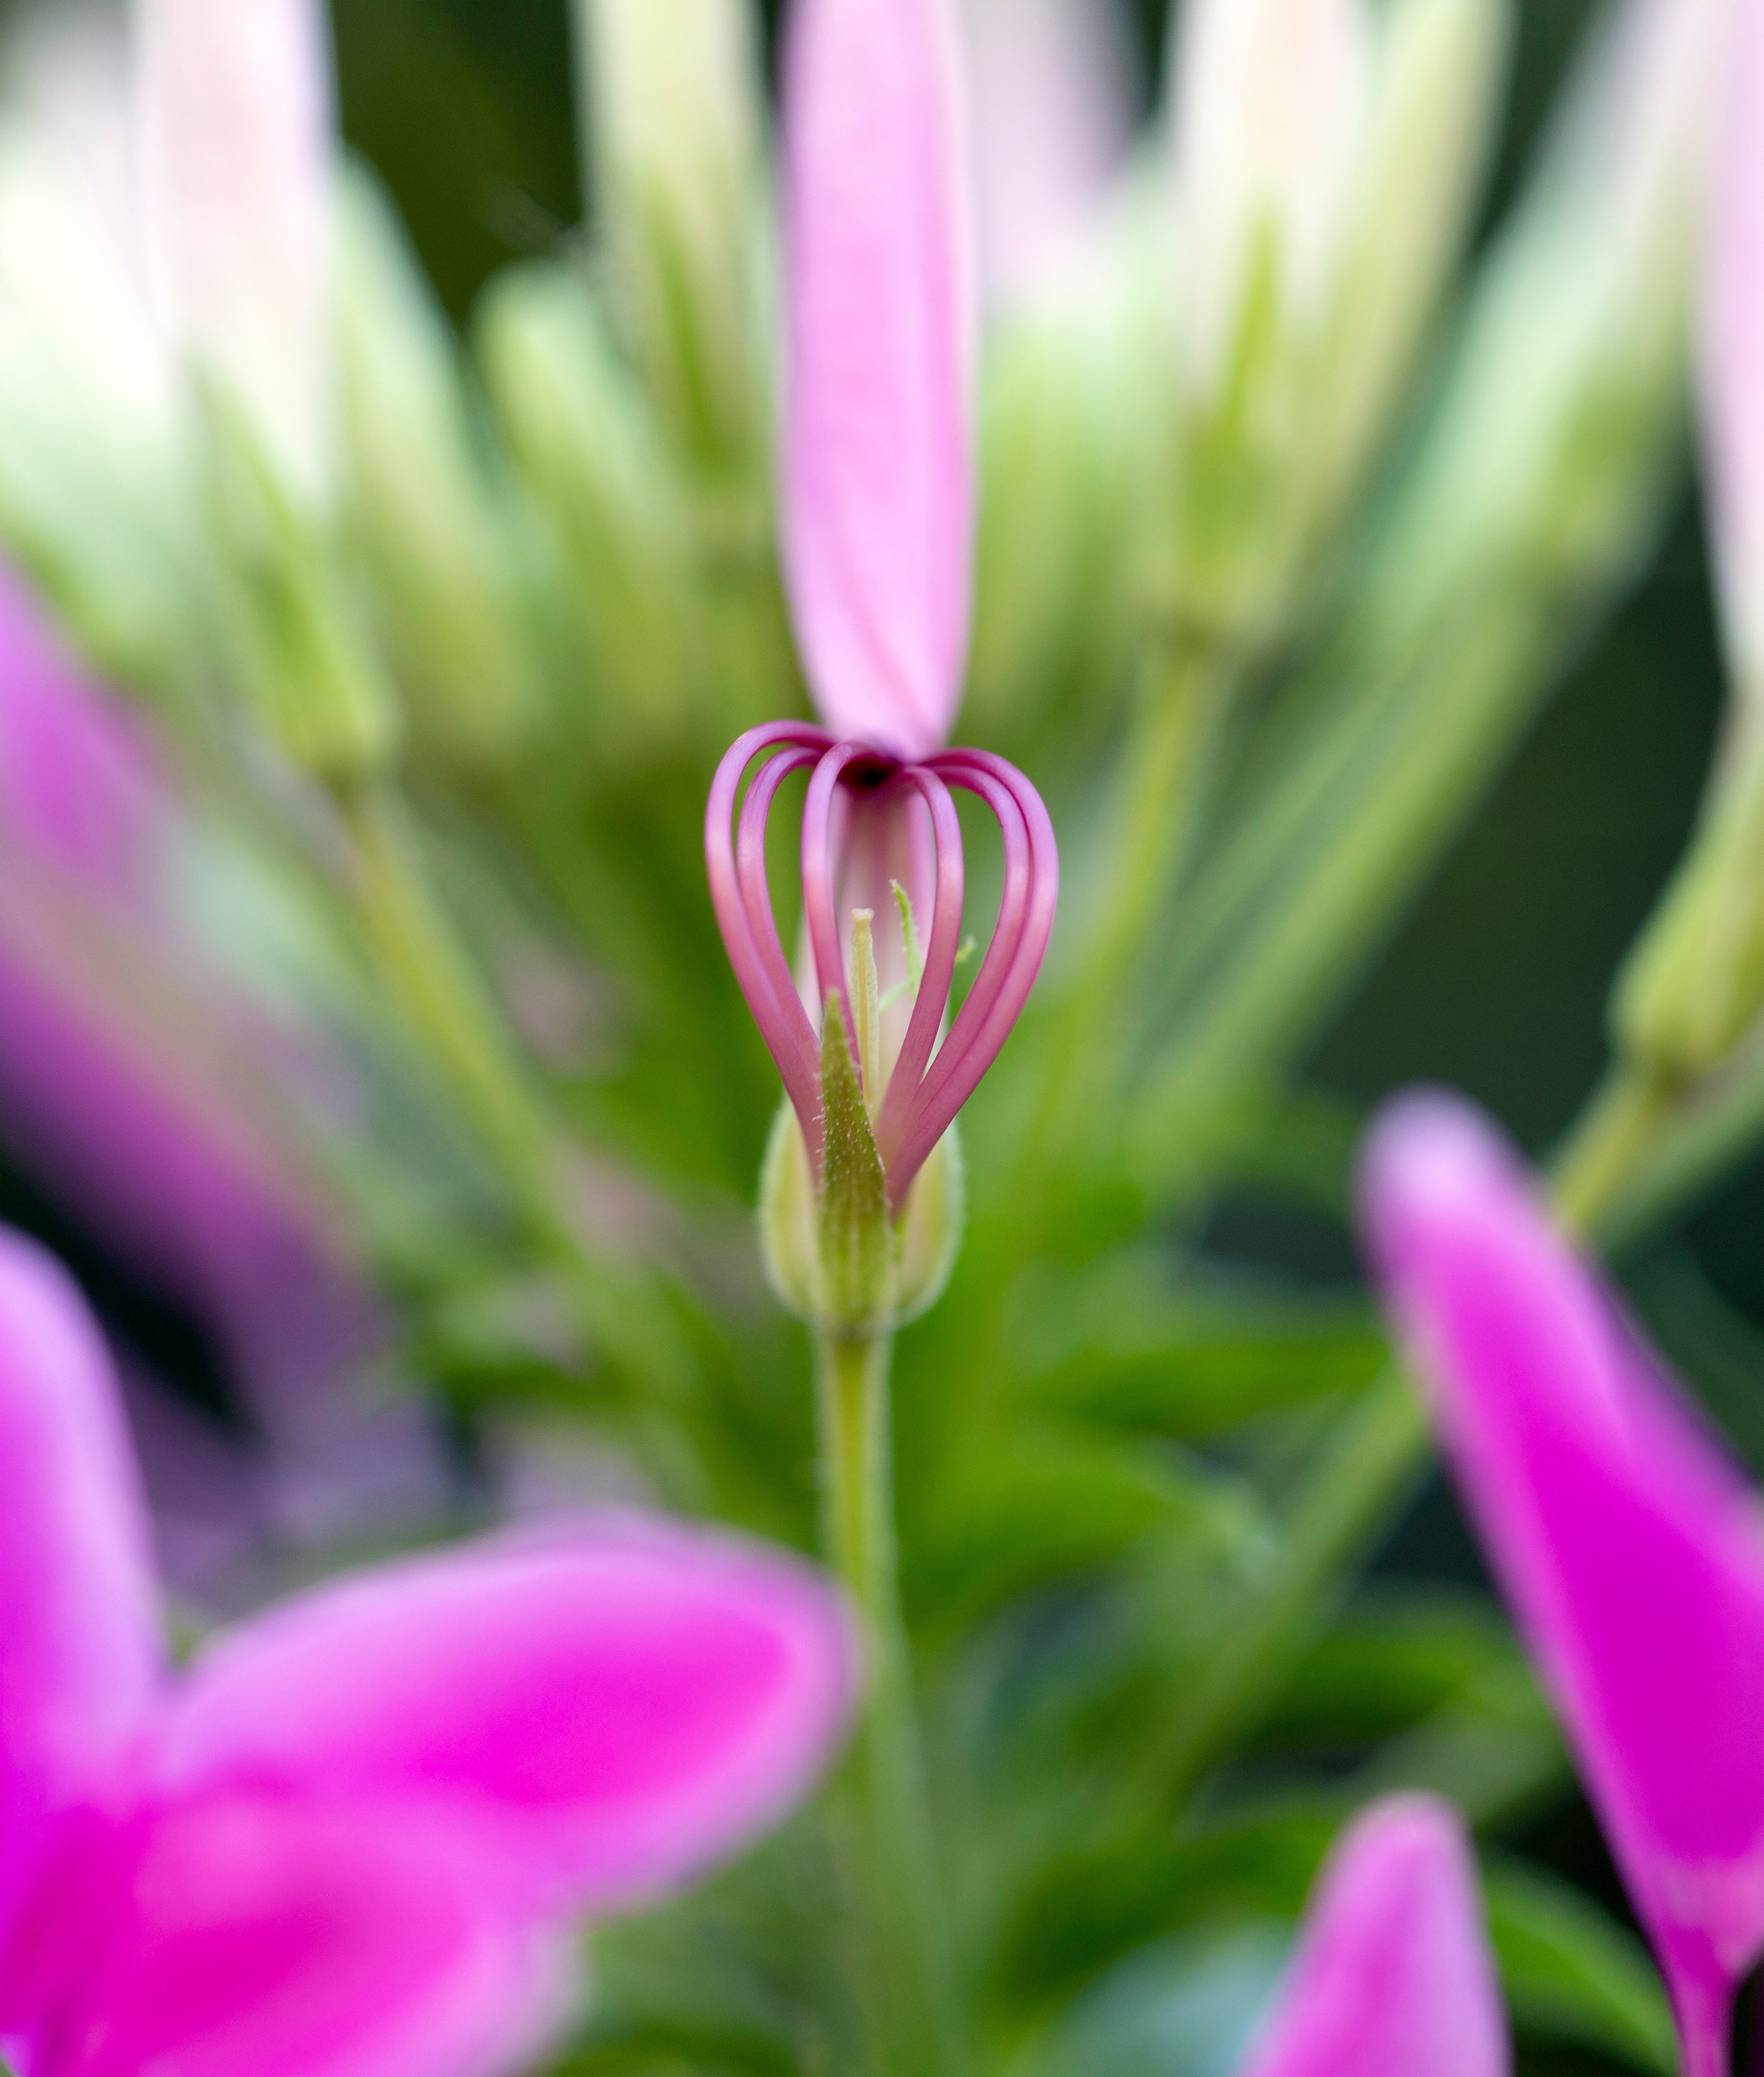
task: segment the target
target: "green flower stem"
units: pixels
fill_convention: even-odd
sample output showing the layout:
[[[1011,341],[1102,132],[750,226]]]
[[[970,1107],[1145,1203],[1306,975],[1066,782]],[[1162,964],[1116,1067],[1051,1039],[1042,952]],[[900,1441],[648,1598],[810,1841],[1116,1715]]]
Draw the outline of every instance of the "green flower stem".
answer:
[[[1587,1235],[1598,1232],[1627,1197],[1632,1183],[1646,1170],[1650,1157],[1683,1109],[1683,1093],[1643,1071],[1619,1068],[1595,1095],[1554,1165],[1553,1193],[1561,1219],[1571,1231]]]
[[[1120,1007],[1132,970],[1167,905],[1194,846],[1225,714],[1242,670],[1235,649],[1206,634],[1192,631],[1162,641],[1146,660],[1121,768],[1118,795],[1082,955],[1062,993],[1064,1010],[1056,1026],[1034,1126],[1025,1143],[1024,1171],[1043,1166],[1060,1133],[1077,1129],[1087,1112],[1088,1100],[1112,1078],[1120,1051]]]
[[[1280,1552],[1240,1596],[1209,1659],[1185,1675],[1175,1738],[1157,1752],[1160,1792],[1178,1807],[1187,1801],[1209,1767],[1263,1712],[1320,1631],[1353,1559],[1420,1479],[1428,1459],[1432,1437],[1417,1392],[1400,1366],[1387,1367],[1345,1416],[1303,1485],[1292,1508]],[[1608,1217],[1673,1123],[1673,1108],[1653,1088],[1638,1088],[1620,1080],[1595,1097],[1558,1158],[1554,1188],[1564,1224],[1574,1233],[1591,1233]]]
[[[390,786],[372,783],[336,793],[356,854],[360,906],[377,961],[401,1009],[461,1104],[526,1223],[550,1247],[561,1242],[552,1167],[553,1137],[543,1103],[530,1084],[493,1003],[431,893],[401,801]]]
[[[599,1385],[638,1409],[634,1442],[671,1491],[686,1498],[698,1484],[676,1437],[668,1434],[653,1402],[656,1386],[672,1391],[684,1379],[686,1362],[672,1317],[637,1272],[615,1280],[561,1206],[557,1150],[564,1138],[504,1028],[499,1013],[432,893],[401,800],[390,785],[372,781],[335,792],[356,852],[360,911],[382,973],[404,1014],[464,1109],[536,1252],[554,1268],[568,1293],[585,1343],[600,1361]]]
[[[817,1337],[818,1408],[822,1460],[824,1534],[828,1559],[851,1592],[865,1625],[869,1655],[868,1705],[843,1784],[851,1826],[871,2019],[879,2042],[878,2068],[888,2077],[955,2077],[964,2068],[952,1958],[938,1878],[913,1697],[910,1655],[900,1606],[892,1496],[889,1334],[845,1338],[824,1331]]]

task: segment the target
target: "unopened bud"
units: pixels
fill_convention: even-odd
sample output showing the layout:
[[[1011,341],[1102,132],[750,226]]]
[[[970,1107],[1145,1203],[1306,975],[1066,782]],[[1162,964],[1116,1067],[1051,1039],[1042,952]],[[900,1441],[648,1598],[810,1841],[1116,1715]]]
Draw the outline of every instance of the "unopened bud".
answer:
[[[1666,1083],[1695,1083],[1724,1068],[1757,1029],[1764,1013],[1764,747],[1754,725],[1724,765],[1689,857],[1620,977],[1613,1010],[1619,1044],[1628,1059]]]
[[[826,1223],[799,1122],[788,1101],[776,1113],[761,1178],[759,1209],[763,1257],[769,1280],[782,1304],[800,1320],[834,1331],[863,1330],[867,1321],[891,1328],[908,1325],[934,1305],[946,1289],[960,1247],[965,1217],[965,1183],[959,1128],[951,1127],[916,1179],[902,1216],[885,1234],[888,1254],[887,1281],[879,1288],[858,1292],[857,1318],[840,1314],[823,1255]]]
[[[1462,248],[1496,136],[1512,27],[1511,0],[1396,0],[1382,17],[1367,148],[1333,302],[1327,347],[1306,443],[1313,529],[1330,527],[1357,486],[1388,423]]]
[[[1326,315],[1358,171],[1371,74],[1371,25],[1364,0],[1189,0],[1174,52],[1174,147],[1180,245],[1180,324],[1184,382],[1196,409],[1218,409],[1236,385],[1263,330],[1316,336]]]
[[[327,497],[332,462],[331,219],[335,152],[330,50],[322,0],[133,0],[146,226],[152,278],[169,335],[206,386],[227,393],[270,464],[300,499],[322,506]]]
[[[761,97],[750,0],[576,0],[590,158],[588,173],[613,268],[617,305],[660,414],[682,454],[709,476],[738,474],[759,459],[764,389],[757,343],[760,335],[758,252],[763,216]]]
[[[1174,555],[1183,616],[1241,631],[1256,628],[1283,604],[1304,535],[1293,481],[1323,355],[1364,148],[1372,69],[1372,27],[1366,0],[1192,0],[1174,48],[1172,160],[1175,182],[1177,406]]]
[[[496,479],[473,435],[454,340],[385,194],[365,169],[356,169],[343,189],[339,314],[346,455],[345,524],[363,559],[375,627],[405,693],[413,727],[449,755],[490,758],[520,738],[539,702],[536,661],[519,606],[511,486]]]

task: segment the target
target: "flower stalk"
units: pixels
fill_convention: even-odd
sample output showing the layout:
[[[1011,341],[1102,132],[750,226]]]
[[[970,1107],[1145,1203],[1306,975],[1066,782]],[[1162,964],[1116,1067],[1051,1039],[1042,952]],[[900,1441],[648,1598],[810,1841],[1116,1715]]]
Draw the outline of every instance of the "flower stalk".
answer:
[[[892,1488],[891,1393],[892,1335],[886,1331],[847,1337],[823,1330],[815,1338],[826,1557],[859,1608],[868,1647],[868,1704],[844,1776],[870,2019],[888,2077],[955,2077],[964,2068],[956,1987],[914,1702],[911,1655],[901,1609]]]

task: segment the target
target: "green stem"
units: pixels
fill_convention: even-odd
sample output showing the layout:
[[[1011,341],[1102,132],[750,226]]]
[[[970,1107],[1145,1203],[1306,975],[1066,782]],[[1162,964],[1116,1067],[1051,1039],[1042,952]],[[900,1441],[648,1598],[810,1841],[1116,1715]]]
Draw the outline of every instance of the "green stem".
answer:
[[[1186,1675],[1175,1739],[1157,1755],[1163,1792],[1179,1804],[1186,1801],[1209,1767],[1263,1712],[1320,1630],[1340,1592],[1347,1567],[1421,1476],[1432,1438],[1418,1396],[1401,1367],[1387,1367],[1344,1417],[1296,1497],[1279,1554],[1239,1598],[1209,1659]],[[1577,1234],[1593,1230],[1607,1217],[1672,1120],[1672,1105],[1658,1090],[1620,1076],[1593,1098],[1558,1157],[1554,1189],[1564,1225]]]
[[[1614,1069],[1594,1097],[1555,1163],[1553,1193],[1562,1222],[1571,1232],[1588,1235],[1601,1227],[1639,1173],[1644,1172],[1666,1126],[1675,1121],[1681,1108],[1680,1093],[1656,1077],[1632,1068]]]
[[[389,785],[371,784],[338,792],[337,797],[354,843],[359,870],[358,897],[376,956],[402,1011],[458,1098],[526,1223],[550,1246],[561,1239],[552,1168],[553,1134],[542,1102],[530,1086],[488,994],[431,890],[403,805]]]
[[[655,1386],[676,1396],[690,1368],[675,1322],[636,1269],[618,1280],[590,1252],[581,1231],[562,1209],[557,1152],[564,1138],[508,1036],[497,1009],[432,893],[403,804],[390,785],[373,783],[338,790],[336,797],[356,847],[360,909],[382,972],[404,1014],[464,1109],[536,1252],[553,1267],[567,1292],[586,1346],[601,1362],[601,1384],[638,1405],[636,1443],[670,1489],[684,1497],[699,1484],[686,1455],[651,1403]]]
[[[1035,1122],[1025,1143],[1024,1172],[1046,1165],[1049,1151],[1076,1129],[1092,1096],[1111,1080],[1120,1052],[1121,1005],[1130,974],[1186,866],[1196,841],[1223,718],[1239,673],[1234,651],[1217,639],[1194,632],[1162,642],[1146,661],[1123,760],[1104,868],[1097,878],[1084,951],[1063,993],[1064,1011],[1057,1026]]]
[[[889,1335],[848,1339],[823,1332],[816,1340],[826,1555],[859,1607],[868,1636],[870,1688],[865,1718],[846,1775],[853,1823],[871,2017],[879,2047],[878,2067],[889,2077],[956,2077],[964,2067],[952,1958],[938,1883],[913,1692],[911,1659],[900,1606],[892,1500]]]

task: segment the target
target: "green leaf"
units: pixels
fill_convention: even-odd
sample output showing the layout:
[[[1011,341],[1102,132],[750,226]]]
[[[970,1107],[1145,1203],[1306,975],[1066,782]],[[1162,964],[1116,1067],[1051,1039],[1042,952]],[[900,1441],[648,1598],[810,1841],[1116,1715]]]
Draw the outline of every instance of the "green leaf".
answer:
[[[1173,1280],[1167,1260],[1145,1252],[1117,1256],[1071,1276],[1042,1279],[1017,1309],[1012,1355],[1028,1380],[1026,1392],[1036,1405],[1116,1426],[1185,1438],[1211,1435],[1274,1409],[1308,1403],[1366,1384],[1385,1360],[1386,1343],[1375,1315],[1359,1301],[1307,1299],[1262,1280],[1190,1275]]]
[[[1673,2019],[1658,1975],[1641,1944],[1569,1885],[1533,1867],[1496,1862],[1485,1871],[1485,1888],[1490,1930],[1516,2028],[1601,2051],[1639,2071],[1675,2077],[1679,2067]]]
[[[1015,1592],[1108,1564],[1155,1533],[1172,1534],[1229,1556],[1263,1532],[1259,1513],[1245,1492],[1221,1476],[1207,1475],[1172,1449],[1091,1435],[1071,1426],[1050,1424],[1018,1432],[963,1459],[946,1480],[943,1499],[914,1530],[907,1588],[913,1602],[946,1626],[967,1621]]]

